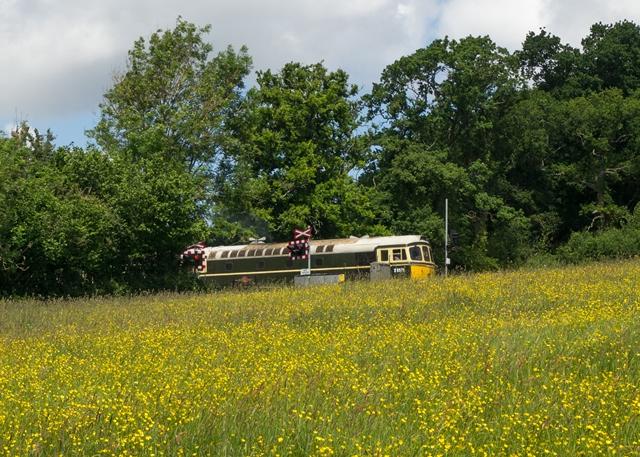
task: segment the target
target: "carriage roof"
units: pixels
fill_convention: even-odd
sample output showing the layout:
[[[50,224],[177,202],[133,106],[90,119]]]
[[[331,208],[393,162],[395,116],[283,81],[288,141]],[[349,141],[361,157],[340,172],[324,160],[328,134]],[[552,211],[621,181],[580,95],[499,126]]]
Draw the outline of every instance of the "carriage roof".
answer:
[[[379,247],[388,246],[405,246],[411,244],[420,242],[428,244],[428,241],[423,237],[419,235],[399,235],[401,236],[355,237],[338,239],[312,240],[310,242],[311,255],[315,254],[320,246],[333,246],[332,253],[348,253],[371,252]],[[260,250],[264,253],[264,250],[271,249],[273,253],[270,255],[285,255],[286,251],[276,254],[280,250],[287,247],[288,243],[254,243],[243,245],[221,246],[207,247],[205,250],[209,258],[215,258],[217,253],[225,251]]]

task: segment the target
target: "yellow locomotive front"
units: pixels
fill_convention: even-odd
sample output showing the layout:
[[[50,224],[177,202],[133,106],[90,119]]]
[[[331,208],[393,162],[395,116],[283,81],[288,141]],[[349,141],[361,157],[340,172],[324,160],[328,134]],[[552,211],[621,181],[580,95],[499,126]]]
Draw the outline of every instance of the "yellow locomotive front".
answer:
[[[431,249],[428,242],[421,240],[404,246],[392,245],[378,247],[376,250],[376,260],[381,272],[388,270],[388,276],[395,278],[400,277],[408,277],[414,279],[420,279],[428,277],[435,274],[436,270],[431,253]]]

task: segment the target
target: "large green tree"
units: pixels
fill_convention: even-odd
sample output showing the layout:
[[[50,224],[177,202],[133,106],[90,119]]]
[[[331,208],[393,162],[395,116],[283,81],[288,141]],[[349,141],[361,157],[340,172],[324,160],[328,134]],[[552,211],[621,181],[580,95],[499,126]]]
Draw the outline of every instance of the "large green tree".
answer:
[[[216,211],[213,189],[217,178],[225,173],[221,160],[237,141],[236,118],[243,99],[244,79],[250,71],[251,60],[243,46],[238,53],[230,47],[212,56],[212,45],[205,40],[210,27],[200,27],[179,18],[172,30],[158,30],[147,40],[141,38],[134,43],[125,72],[116,77],[113,86],[105,95],[99,123],[89,134],[95,140],[100,152],[112,160],[119,177],[108,186],[105,196],[122,221],[120,257],[118,262],[126,272],[127,278],[136,278],[137,288],[149,284],[162,284],[163,277],[169,277],[176,271],[178,254],[187,245],[206,237],[207,227]]]
[[[640,115],[640,100],[637,96],[623,97],[621,89],[610,89],[583,97],[578,97],[564,102],[559,106],[560,110],[556,127],[556,141],[558,145],[554,169],[568,185],[576,186],[589,201],[582,208],[582,212],[590,218],[588,228],[603,227],[619,223],[621,218],[626,218],[634,202],[625,201],[617,197],[612,191],[614,186],[637,186],[637,173],[640,156],[638,149],[638,119]]]
[[[0,191],[1,210],[0,215],[0,289],[7,293],[32,294],[79,294],[99,291],[106,292],[110,291],[105,277],[114,258],[119,226],[117,216],[109,205],[89,188],[83,188],[66,174],[62,164],[69,155],[84,156],[84,152],[76,148],[54,148],[50,134],[42,135],[24,125],[9,139],[0,140],[0,169],[4,179]]]
[[[559,98],[569,98],[584,95],[588,92],[617,88],[627,95],[640,87],[640,26],[627,20],[611,24],[596,23],[592,26],[589,33],[582,41],[582,49],[563,44],[560,38],[549,33],[543,29],[536,33],[530,31],[523,43],[522,49],[515,53],[520,62],[522,72],[536,87],[552,93]]]
[[[537,34],[531,33],[525,39],[522,50],[516,52],[522,72],[535,90],[523,90],[521,101],[504,118],[503,141],[511,158],[507,172],[510,180],[526,190],[528,211],[544,235],[557,243],[567,239],[571,231],[602,228],[617,224],[624,220],[639,200],[636,182],[638,178],[638,123],[637,119],[638,61],[640,57],[640,28],[628,20],[609,25],[594,24],[580,49],[561,44],[561,40],[543,30]]]
[[[229,176],[220,183],[219,199],[229,220],[245,219],[257,234],[282,239],[288,237],[293,227],[311,224],[322,238],[379,232],[382,228],[376,225],[374,207],[366,190],[357,184],[351,174],[362,162],[362,148],[356,137],[356,131],[359,125],[359,106],[356,98],[357,87],[349,83],[347,74],[343,70],[329,71],[321,64],[307,65],[288,63],[277,74],[269,70],[257,73],[257,86],[248,93],[245,106],[241,142],[229,158]]]
[[[487,37],[470,37],[460,40],[438,40],[408,56],[403,57],[385,69],[380,80],[366,99],[374,128],[371,134],[374,156],[365,179],[371,186],[375,185],[386,197],[386,204],[390,209],[389,225],[397,232],[420,232],[433,238],[436,246],[442,245],[444,201],[448,197],[451,207],[452,225],[463,243],[452,255],[457,264],[473,268],[496,267],[498,263],[515,261],[526,253],[529,222],[520,210],[509,205],[505,197],[499,157],[503,152],[497,127],[502,117],[515,102],[522,84],[512,57],[506,50],[498,47]]]
[[[100,106],[101,114],[99,123],[89,134],[102,149],[110,153],[126,153],[132,160],[149,159],[182,164],[191,173],[209,173],[215,169],[216,162],[230,138],[229,119],[234,116],[241,101],[245,78],[250,71],[251,59],[243,46],[238,53],[230,47],[212,57],[212,45],[205,40],[210,26],[200,27],[179,18],[174,29],[154,32],[148,40],[139,38],[129,52],[129,61],[125,72],[116,76],[113,87],[107,91]]]

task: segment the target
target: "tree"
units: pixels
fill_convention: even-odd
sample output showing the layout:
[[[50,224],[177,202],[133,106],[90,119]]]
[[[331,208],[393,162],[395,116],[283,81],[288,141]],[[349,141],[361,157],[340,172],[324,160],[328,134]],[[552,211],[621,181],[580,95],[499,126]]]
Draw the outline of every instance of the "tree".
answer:
[[[138,39],[129,53],[129,61],[125,72],[115,78],[113,87],[105,94],[99,123],[89,134],[103,150],[113,154],[117,151],[125,153],[133,160],[149,159],[180,163],[192,174],[203,173],[209,174],[215,170],[215,165],[230,136],[227,126],[229,118],[234,116],[240,102],[245,78],[250,71],[251,61],[244,46],[237,53],[230,47],[211,59],[212,46],[204,40],[204,35],[210,31],[210,25],[200,28],[179,18],[174,29],[165,31],[159,30],[152,34],[148,42],[143,38]]]
[[[627,187],[636,183],[638,166],[640,159],[637,150],[639,132],[637,119],[640,115],[640,100],[637,96],[625,97],[620,89],[610,89],[565,101],[559,105],[554,141],[558,145],[553,169],[566,185],[574,187],[587,197],[587,201],[582,207],[583,214],[589,216],[588,229],[601,228],[619,224],[622,219],[626,218],[636,202],[620,200],[611,192],[613,184]]]
[[[626,20],[609,25],[598,23],[593,25],[588,36],[582,40],[584,67],[584,72],[595,79],[594,90],[604,90],[612,88],[618,88],[627,96],[640,87],[640,27],[632,22]]]
[[[505,116],[503,141],[512,158],[505,161],[508,179],[526,192],[515,192],[534,221],[544,245],[556,244],[569,238],[570,233],[576,230],[602,228],[621,223],[638,200],[637,186],[631,184],[638,176],[637,140],[638,130],[634,114],[639,77],[637,61],[640,57],[640,27],[624,20],[612,25],[594,24],[579,50],[562,44],[560,39],[542,30],[538,34],[530,33],[523,44],[523,50],[516,52],[523,74],[537,90],[523,92],[523,99]]]
[[[120,255],[115,263],[121,266],[122,278],[134,288],[162,287],[172,283],[177,271],[178,253],[187,245],[206,236],[207,226],[218,209],[212,206],[214,185],[217,179],[225,180],[222,160],[237,139],[233,128],[243,98],[244,80],[251,68],[251,60],[243,46],[238,53],[230,47],[211,58],[212,47],[203,37],[211,30],[209,26],[200,28],[179,18],[173,30],[158,30],[147,40],[139,38],[129,53],[128,69],[116,78],[113,86],[105,95],[99,123],[89,134],[96,142],[100,152],[110,159],[115,176],[104,188],[103,196],[114,210],[122,223],[120,234]]]
[[[0,190],[0,199],[3,203],[0,218],[0,288],[8,293],[54,295],[75,295],[84,293],[109,290],[104,287],[105,272],[113,259],[114,247],[113,239],[117,237],[118,230],[117,217],[105,201],[77,185],[65,174],[61,164],[68,155],[82,156],[84,152],[77,148],[54,148],[51,133],[43,135],[29,129],[25,124],[9,139],[3,140],[0,149],[0,168],[7,179]]]
[[[593,84],[593,78],[582,71],[582,56],[579,50],[561,42],[561,38],[548,33],[545,29],[541,29],[539,33],[529,32],[523,42],[522,49],[515,52],[514,56],[518,60],[522,76],[535,87],[547,92],[551,92],[560,97],[570,97],[582,94],[586,87]]]
[[[562,43],[559,37],[550,34],[543,29],[537,34],[530,32],[525,39],[522,49],[515,53],[520,63],[522,74],[538,88],[553,93],[556,97],[567,99],[585,95],[589,92],[617,88],[621,89],[624,95],[628,95],[640,87],[640,27],[629,21],[622,21],[611,25],[599,23],[593,25],[588,36],[583,39],[581,50]]]
[[[437,248],[443,236],[444,198],[449,198],[452,210],[451,215],[462,244],[451,254],[456,264],[471,268],[494,268],[500,263],[514,262],[525,256],[529,232],[528,221],[521,211],[510,206],[502,195],[503,188],[498,159],[505,154],[496,128],[504,114],[519,99],[518,91],[522,86],[512,57],[506,50],[498,47],[487,37],[469,37],[462,40],[436,40],[428,46],[402,58],[385,68],[380,80],[366,98],[370,120],[375,124],[371,136],[374,155],[364,179],[387,196],[384,200],[390,209],[389,225],[397,232],[420,232],[432,238]]]
[[[312,224],[321,237],[345,236],[383,230],[375,225],[375,211],[367,195],[349,174],[361,163],[361,150],[354,136],[359,124],[358,118],[357,87],[348,83],[348,75],[342,70],[330,72],[321,64],[305,66],[297,63],[288,63],[277,74],[268,70],[257,74],[257,87],[249,91],[245,108],[241,145],[229,159],[230,177],[221,184],[218,198],[229,217],[249,214],[258,225],[253,228],[259,233],[263,222],[268,235],[281,239],[287,237],[293,227]]]

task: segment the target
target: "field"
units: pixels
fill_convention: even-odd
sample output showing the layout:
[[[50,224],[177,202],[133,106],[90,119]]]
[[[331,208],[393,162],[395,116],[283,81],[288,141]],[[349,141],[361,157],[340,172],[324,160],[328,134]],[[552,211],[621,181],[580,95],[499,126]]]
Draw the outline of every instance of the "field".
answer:
[[[486,274],[413,282],[355,283],[298,290],[289,288],[197,295],[158,295],[142,297],[41,302],[0,302],[0,454],[13,455],[402,455],[639,455],[640,447],[640,261],[567,268]]]

